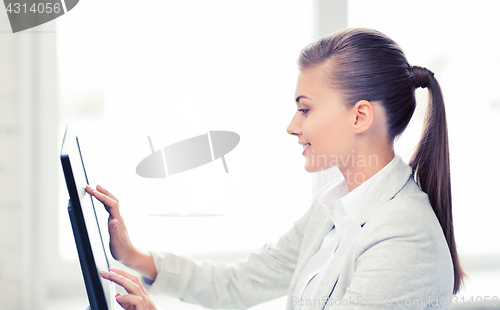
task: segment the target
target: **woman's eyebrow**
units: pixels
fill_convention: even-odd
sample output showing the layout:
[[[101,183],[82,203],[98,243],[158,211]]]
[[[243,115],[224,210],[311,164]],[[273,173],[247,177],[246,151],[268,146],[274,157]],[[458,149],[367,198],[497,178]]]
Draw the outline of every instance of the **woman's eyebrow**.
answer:
[[[300,100],[300,99],[304,98],[309,99],[311,99],[305,96],[301,95],[302,96],[298,96],[295,100],[298,104]]]

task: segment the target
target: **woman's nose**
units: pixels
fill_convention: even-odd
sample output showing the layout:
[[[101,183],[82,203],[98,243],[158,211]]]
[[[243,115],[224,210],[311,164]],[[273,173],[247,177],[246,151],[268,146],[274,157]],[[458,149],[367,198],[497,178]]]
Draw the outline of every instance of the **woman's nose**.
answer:
[[[287,133],[291,135],[300,135],[301,131],[301,128],[299,120],[297,118],[297,113],[295,113],[290,123],[287,128]]]

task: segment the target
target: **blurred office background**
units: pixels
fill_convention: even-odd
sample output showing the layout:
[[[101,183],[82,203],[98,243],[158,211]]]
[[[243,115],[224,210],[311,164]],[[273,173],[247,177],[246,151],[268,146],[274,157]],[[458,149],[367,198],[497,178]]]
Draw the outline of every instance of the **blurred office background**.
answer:
[[[224,261],[234,261],[265,244],[275,242],[309,208],[312,198],[322,185],[339,176],[335,168],[323,173],[309,174],[303,170],[302,148],[285,130],[295,110],[294,91],[298,71],[296,62],[300,49],[320,36],[345,27],[370,27],[388,34],[403,48],[411,64],[425,66],[435,72],[444,92],[449,127],[454,216],[457,244],[468,278],[452,309],[500,308],[500,248],[499,235],[500,203],[497,197],[500,147],[500,96],[497,91],[500,80],[498,1],[299,0],[295,1],[131,1],[109,2],[85,0],[59,19],[20,33],[11,34],[6,11],[0,9],[0,309],[86,309],[85,291],[66,209],[68,198],[58,157],[64,129],[69,124],[79,132],[91,185],[102,184],[120,198],[121,210],[134,243],[145,250],[169,251]],[[211,130],[225,130],[239,133],[241,143],[225,157],[229,171],[227,175],[220,160],[165,179],[144,179],[135,174],[135,166],[151,152],[147,136],[151,137],[155,150]],[[417,90],[418,106],[409,127],[396,144],[397,151],[407,162],[420,135],[427,98],[426,90]],[[200,309],[165,297],[153,296],[160,309]],[[285,297],[251,309],[285,309]],[[171,216],[194,213],[215,214],[209,217]]]

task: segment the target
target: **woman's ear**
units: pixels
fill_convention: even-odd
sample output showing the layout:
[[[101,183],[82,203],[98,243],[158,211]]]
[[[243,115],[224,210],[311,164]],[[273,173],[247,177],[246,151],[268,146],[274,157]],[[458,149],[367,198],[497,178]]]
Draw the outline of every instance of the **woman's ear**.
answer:
[[[373,122],[374,118],[374,110],[371,102],[364,100],[359,100],[354,106],[352,110],[353,112],[353,125],[354,133],[361,133],[365,131],[370,128]]]

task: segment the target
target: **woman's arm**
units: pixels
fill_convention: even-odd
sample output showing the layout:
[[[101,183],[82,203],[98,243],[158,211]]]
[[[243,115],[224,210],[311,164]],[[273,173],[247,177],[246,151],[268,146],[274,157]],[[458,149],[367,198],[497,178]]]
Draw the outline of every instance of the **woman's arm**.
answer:
[[[139,272],[146,278],[153,281],[144,281],[146,287],[153,293],[160,293],[192,303],[211,308],[230,308],[243,309],[285,295],[288,290],[298,259],[305,230],[311,209],[295,222],[292,228],[286,233],[274,244],[266,244],[258,251],[249,255],[246,260],[240,260],[232,264],[218,263],[207,261],[196,261],[190,258],[168,253],[145,253],[134,247],[129,238],[123,218],[119,215],[119,208],[118,199],[105,189],[98,185],[95,190],[88,186],[87,192],[103,203],[109,214],[110,249],[114,258],[129,267]]]
[[[125,264],[128,267],[137,271],[143,276],[149,280],[154,281],[157,275],[157,273],[153,257],[150,252],[144,252],[138,249],[136,249],[134,256],[129,259]]]
[[[219,263],[208,261],[196,261],[190,258],[170,253],[153,253],[158,273],[156,279],[148,291],[152,293],[162,293],[174,298],[179,298],[184,302],[196,304],[209,308],[221,308],[244,309],[263,302],[285,295],[288,291],[292,277],[296,267],[304,233],[304,228],[308,219],[309,211],[295,222],[292,228],[279,239],[277,243],[264,245],[260,250],[251,254],[244,260],[239,260],[233,264]]]

